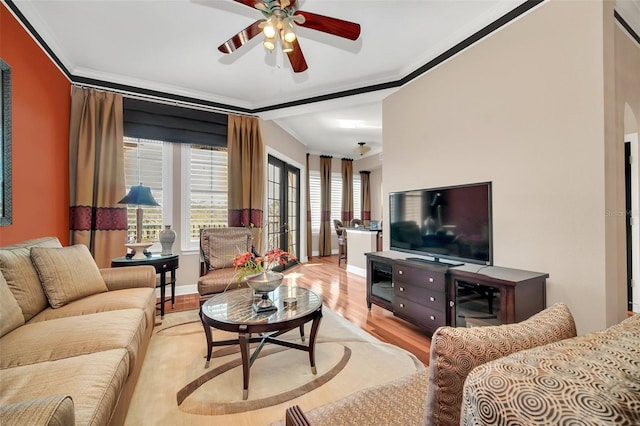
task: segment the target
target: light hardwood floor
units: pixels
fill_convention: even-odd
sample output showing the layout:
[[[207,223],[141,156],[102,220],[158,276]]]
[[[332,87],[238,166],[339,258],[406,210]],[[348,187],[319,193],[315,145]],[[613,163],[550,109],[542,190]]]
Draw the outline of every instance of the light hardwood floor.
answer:
[[[286,274],[289,278],[289,283],[310,289],[322,296],[325,306],[333,310],[384,342],[393,344],[411,352],[427,366],[429,359],[430,337],[423,331],[409,323],[396,317],[392,313],[374,305],[368,311],[366,301],[366,278],[347,272],[345,265],[338,266],[338,255],[326,257],[314,257],[308,262],[287,270]],[[174,310],[192,309],[199,306],[198,295],[177,296]],[[171,304],[167,303],[165,312],[171,312]]]

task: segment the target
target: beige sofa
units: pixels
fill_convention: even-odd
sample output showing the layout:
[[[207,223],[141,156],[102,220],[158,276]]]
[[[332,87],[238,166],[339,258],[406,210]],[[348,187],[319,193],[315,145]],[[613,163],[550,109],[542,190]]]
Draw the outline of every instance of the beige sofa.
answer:
[[[389,383],[366,389],[330,404],[306,411],[297,406],[288,408],[285,415],[286,425],[426,425],[563,424],[640,424],[640,316],[636,316],[604,331],[577,337],[573,318],[565,304],[557,304],[520,323],[498,326],[466,328],[441,327],[433,334],[429,368]]]
[[[154,326],[156,301],[155,294],[155,271],[153,267],[145,266],[99,270],[86,247],[82,245],[62,247],[57,238],[42,238],[0,248],[0,424],[14,425],[65,424],[92,425],[123,424]]]
[[[200,297],[200,305],[213,295],[224,291],[229,288],[234,288],[247,285],[237,283],[237,277],[233,262],[236,254],[252,251],[252,237],[251,228],[245,227],[218,227],[214,228],[205,228],[200,231],[200,252],[201,256],[200,269],[200,276],[197,284]]]

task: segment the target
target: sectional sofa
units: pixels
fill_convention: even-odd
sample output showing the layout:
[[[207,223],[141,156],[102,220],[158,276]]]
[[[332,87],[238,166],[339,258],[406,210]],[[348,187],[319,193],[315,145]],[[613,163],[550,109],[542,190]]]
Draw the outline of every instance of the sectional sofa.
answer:
[[[150,266],[107,269],[98,269],[85,245],[62,247],[56,237],[38,239],[0,248],[0,425],[92,425],[123,424],[155,322],[155,269]]]

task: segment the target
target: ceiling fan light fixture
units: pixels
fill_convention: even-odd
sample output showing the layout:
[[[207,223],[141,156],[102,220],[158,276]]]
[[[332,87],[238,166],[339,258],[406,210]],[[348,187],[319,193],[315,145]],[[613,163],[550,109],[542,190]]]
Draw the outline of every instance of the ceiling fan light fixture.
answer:
[[[282,32],[283,36],[283,40],[289,43],[293,43],[296,39],[296,35],[293,26],[291,18],[285,18],[282,23],[283,27]]]
[[[266,49],[270,51],[275,49],[276,42],[275,37],[265,37],[264,42],[263,40],[263,45]]]
[[[294,50],[293,45],[292,43],[287,41],[283,38],[282,43],[282,50],[284,53],[288,53],[293,51]]]
[[[365,142],[358,142],[358,145],[355,149],[354,147],[354,152],[362,156],[363,155],[371,150],[371,148],[365,144],[367,143]]]
[[[264,34],[266,38],[274,38],[276,34],[276,28],[277,22],[274,26],[273,17],[272,17],[267,20],[265,25],[263,29],[263,34]]]

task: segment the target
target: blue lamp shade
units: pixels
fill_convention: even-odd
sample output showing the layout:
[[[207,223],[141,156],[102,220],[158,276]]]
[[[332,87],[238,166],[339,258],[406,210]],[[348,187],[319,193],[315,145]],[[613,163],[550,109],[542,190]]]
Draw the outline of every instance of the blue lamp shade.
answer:
[[[150,188],[141,184],[137,186],[132,186],[129,192],[123,199],[118,202],[119,204],[123,204],[145,206],[159,206],[156,200],[152,196]]]

